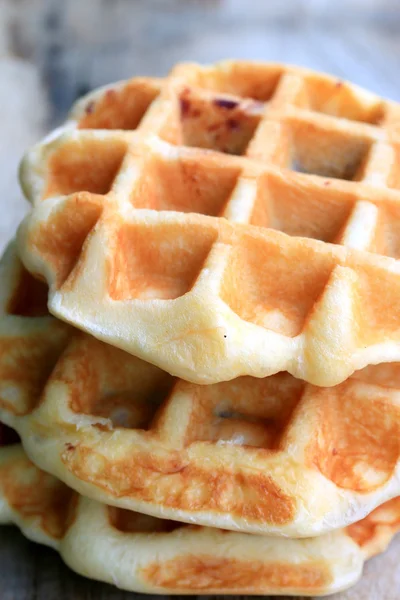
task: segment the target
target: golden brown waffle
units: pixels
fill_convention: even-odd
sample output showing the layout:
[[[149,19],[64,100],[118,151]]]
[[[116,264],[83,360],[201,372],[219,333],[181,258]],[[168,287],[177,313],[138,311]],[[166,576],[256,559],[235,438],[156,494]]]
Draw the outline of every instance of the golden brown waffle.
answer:
[[[398,364],[377,366],[357,373],[349,380],[334,388],[316,388],[285,373],[262,379],[243,377],[230,382],[203,386],[176,380],[158,368],[80,332],[71,333],[65,351],[65,330],[59,347],[51,350],[53,371],[49,373],[48,354],[37,352],[34,346],[25,349],[24,322],[29,333],[37,317],[19,317],[19,336],[9,337],[8,328],[17,317],[5,311],[1,318],[3,335],[0,341],[8,350],[0,353],[0,417],[18,431],[28,454],[37,464],[80,492],[104,503],[177,520],[258,533],[310,536],[359,520],[378,505],[400,494],[400,411],[399,407],[400,369]],[[18,279],[6,280],[7,269],[3,266],[2,287],[5,307],[20,288]],[[31,369],[27,371],[14,348],[31,359]],[[3,260],[6,265],[16,260],[11,249]],[[40,390],[30,384],[33,376],[43,385]],[[35,295],[31,294],[29,300],[38,307]]]
[[[226,62],[209,68],[190,64],[178,65],[166,80],[136,79],[94,93],[78,103],[66,124],[30,151],[21,168],[21,183],[34,208],[19,234],[23,262],[31,272],[47,279],[50,286],[50,312],[100,338],[187,380],[202,384],[230,380],[243,374],[263,377],[284,370],[311,383],[324,386],[338,384],[363,366],[400,359],[400,266],[390,257],[399,258],[400,206],[400,106],[337,79],[295,67],[241,62]]]
[[[51,317],[46,307],[47,287],[33,278],[22,265],[15,252],[15,244],[11,243],[0,262],[0,403],[4,408],[8,407],[17,414],[22,414],[36,405],[43,387],[62,351],[66,345],[70,329],[66,324]]]
[[[88,577],[112,583],[126,590],[157,593],[222,594],[227,593],[317,595],[335,592],[353,585],[360,576],[364,561],[373,555],[383,551],[400,527],[400,502],[397,498],[382,506],[362,521],[346,529],[304,540],[279,539],[187,525],[106,506],[78,495],[56,479],[35,467],[28,459],[19,445],[0,449],[0,524],[15,523],[28,538],[57,549],[67,564],[77,572]]]

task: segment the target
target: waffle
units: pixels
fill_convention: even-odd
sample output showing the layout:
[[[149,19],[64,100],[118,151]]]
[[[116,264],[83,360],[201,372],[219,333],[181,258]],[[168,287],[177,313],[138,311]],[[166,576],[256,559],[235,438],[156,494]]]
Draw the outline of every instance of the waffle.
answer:
[[[316,386],[334,386],[367,365],[400,360],[400,265],[392,259],[400,255],[400,169],[400,107],[346,82],[295,67],[241,62],[226,62],[210,67],[188,64],[178,65],[165,80],[136,79],[93,93],[78,103],[66,124],[30,151],[21,166],[21,183],[34,209],[20,230],[19,241],[22,259],[29,271],[50,283],[49,308],[52,313],[99,338],[190,382],[210,384],[245,375],[264,377],[283,370]]]
[[[345,526],[362,518],[380,504],[400,494],[400,411],[399,407],[400,367],[397,363],[376,366],[357,373],[345,383],[332,388],[317,388],[283,373],[263,379],[244,377],[228,382],[205,386],[178,380],[154,366],[48,317],[49,331],[60,325],[63,329],[58,348],[55,336],[51,336],[51,352],[37,352],[34,346],[25,348],[24,327],[29,334],[38,317],[9,315],[10,301],[21,287],[18,278],[6,279],[17,259],[12,246],[3,260],[1,287],[3,291],[2,330],[0,361],[0,418],[19,432],[26,450],[34,462],[79,492],[103,503],[176,520],[249,532],[296,536],[310,536]],[[18,324],[19,335],[7,334],[13,323]],[[38,308],[39,300],[31,293],[27,298]],[[41,383],[41,389],[31,383],[32,378]],[[21,279],[26,277],[19,262]],[[27,303],[25,313],[32,313]],[[39,335],[39,345],[46,338]]]
[[[47,297],[47,287],[32,277],[17,257],[14,243],[10,244],[0,262],[0,403],[3,408],[12,410],[15,414],[22,414],[34,407],[44,385],[61,353],[66,346],[69,337],[70,327],[49,315],[46,305]]]
[[[127,590],[157,593],[222,594],[226,593],[316,595],[331,593],[349,587],[360,577],[364,561],[385,549],[393,536],[400,528],[400,501],[395,499],[382,506],[362,521],[346,529],[304,540],[278,539],[208,528],[185,525],[103,505],[79,495],[56,479],[34,466],[25,455],[20,444],[0,449],[0,524],[15,523],[29,539],[55,548],[70,567],[77,572],[90,578],[105,581]]]

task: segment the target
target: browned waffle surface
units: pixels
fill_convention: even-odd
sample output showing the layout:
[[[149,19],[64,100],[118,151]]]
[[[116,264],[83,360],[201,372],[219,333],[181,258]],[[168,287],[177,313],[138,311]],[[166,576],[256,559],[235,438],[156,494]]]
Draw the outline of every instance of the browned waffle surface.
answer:
[[[186,525],[100,504],[74,493],[66,486],[32,464],[19,446],[0,449],[0,523],[16,523],[29,538],[56,548],[68,565],[83,575],[115,584],[122,588],[135,591],[196,594],[209,593],[222,593],[320,595],[344,589],[355,583],[360,576],[365,559],[384,550],[400,526],[400,505],[397,499],[383,505],[364,520],[346,529],[304,540],[281,539]]]
[[[0,382],[0,404],[11,409],[17,414],[22,414],[32,409],[39,400],[42,389],[67,341],[69,332],[68,326],[50,316],[46,307],[47,287],[33,278],[26,270],[16,255],[15,246],[13,242],[7,249],[0,263]]]
[[[400,360],[400,277],[399,258],[400,107],[350,84],[299,68],[269,64],[227,62],[214,66],[178,65],[165,80],[138,78],[96,92],[78,103],[66,124],[29,152],[21,167],[21,183],[34,208],[19,232],[19,244],[24,265],[34,274],[49,281],[49,311],[101,339],[194,383],[216,383],[244,375],[264,377],[282,370],[316,385],[336,385],[365,365]]]
[[[227,382],[204,386],[177,379],[157,367],[83,333],[75,331],[49,316],[32,316],[39,302],[33,291],[21,315],[12,314],[13,299],[26,277],[12,246],[2,260],[3,313],[0,346],[0,413],[2,420],[18,430],[28,454],[41,466],[80,492],[111,505],[182,521],[243,531],[303,536],[315,535],[359,520],[380,504],[399,494],[400,420],[398,397],[400,375],[398,363],[374,366],[355,373],[348,381],[331,388],[318,388],[284,373],[261,379],[246,376]]]

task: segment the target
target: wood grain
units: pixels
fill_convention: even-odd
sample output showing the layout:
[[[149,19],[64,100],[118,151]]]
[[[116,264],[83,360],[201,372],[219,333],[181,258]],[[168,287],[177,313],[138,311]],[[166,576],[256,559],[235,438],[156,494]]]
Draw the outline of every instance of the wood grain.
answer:
[[[358,83],[383,95],[400,101],[400,3],[396,0],[295,0],[288,2],[273,0],[265,2],[234,0],[61,0],[0,0],[0,82],[2,93],[0,99],[0,174],[2,183],[0,233],[0,248],[14,235],[15,228],[26,208],[16,182],[17,165],[23,150],[48,129],[62,120],[71,104],[79,95],[96,86],[137,74],[164,75],[175,62],[185,60],[209,62],[228,57],[283,61],[323,70]],[[125,600],[134,596],[101,584],[86,580],[71,573],[55,552],[29,543],[14,528],[1,528],[0,533],[0,600]],[[351,590],[331,597],[335,600],[398,600],[400,596],[400,539],[396,539],[388,552],[367,563],[362,581]]]

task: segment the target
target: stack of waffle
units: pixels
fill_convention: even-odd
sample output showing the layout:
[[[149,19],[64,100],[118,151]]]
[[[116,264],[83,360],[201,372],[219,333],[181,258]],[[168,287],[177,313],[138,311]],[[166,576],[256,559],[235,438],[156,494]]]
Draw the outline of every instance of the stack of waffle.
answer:
[[[3,423],[0,457],[0,522],[15,522],[28,537],[56,548],[76,572],[131,590],[158,593],[214,593],[321,595],[347,588],[359,579],[366,559],[384,550],[400,525],[400,263],[400,107],[347,83],[317,73],[281,65],[227,62],[214,66],[178,65],[165,80],[138,78],[97,91],[77,103],[66,123],[27,153],[21,167],[21,184],[32,207],[0,265],[0,418]],[[10,444],[8,425],[18,434],[21,443]]]

